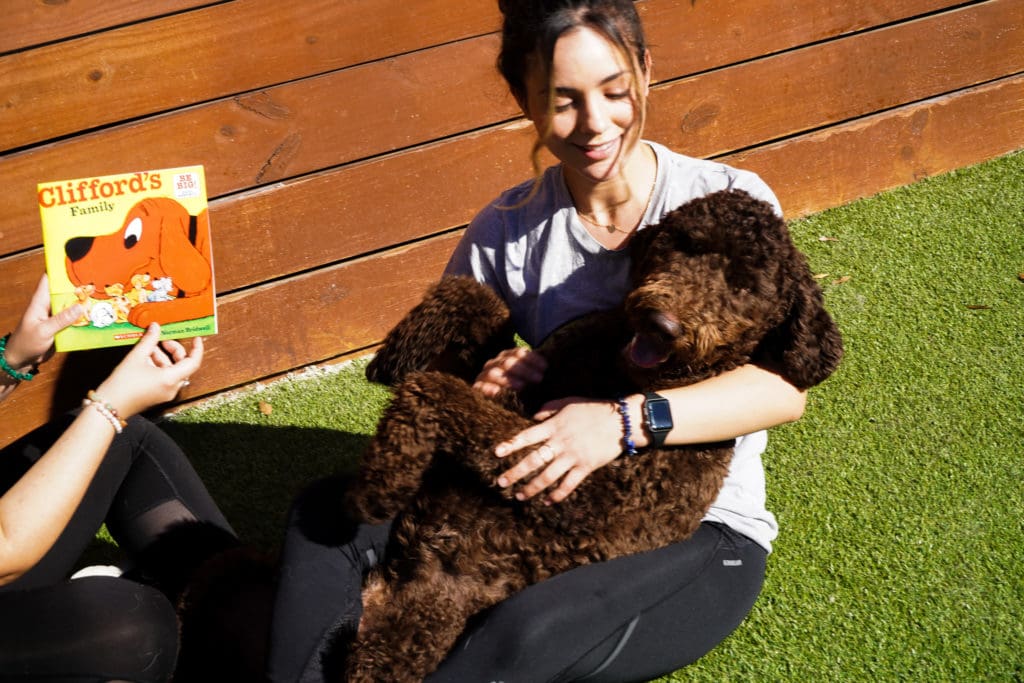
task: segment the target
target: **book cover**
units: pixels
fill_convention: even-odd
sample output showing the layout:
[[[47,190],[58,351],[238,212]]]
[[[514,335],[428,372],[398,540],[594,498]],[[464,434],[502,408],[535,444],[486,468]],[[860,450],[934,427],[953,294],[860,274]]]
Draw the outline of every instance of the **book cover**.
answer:
[[[161,324],[163,339],[214,335],[217,331],[214,276],[204,170],[202,166],[186,167],[41,183],[37,187],[52,311],[56,313],[76,303],[83,303],[87,312],[71,326],[56,335],[56,350],[64,351],[133,344],[152,321]]]

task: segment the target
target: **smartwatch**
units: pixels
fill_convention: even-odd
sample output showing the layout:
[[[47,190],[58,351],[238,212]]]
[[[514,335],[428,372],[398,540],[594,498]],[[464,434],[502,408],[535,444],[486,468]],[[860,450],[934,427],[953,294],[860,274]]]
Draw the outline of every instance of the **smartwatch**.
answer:
[[[644,422],[646,429],[650,436],[652,447],[663,447],[667,434],[673,429],[673,422],[670,403],[667,399],[653,392],[646,392],[645,397],[644,410]]]

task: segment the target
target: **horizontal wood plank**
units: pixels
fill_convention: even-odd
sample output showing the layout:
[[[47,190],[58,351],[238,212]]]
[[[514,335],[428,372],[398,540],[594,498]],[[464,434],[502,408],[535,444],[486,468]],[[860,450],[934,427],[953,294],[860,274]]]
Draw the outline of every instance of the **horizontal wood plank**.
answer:
[[[923,177],[947,171],[1024,147],[1024,76],[1018,76],[944,96],[724,158],[728,162],[759,172],[775,188],[790,218],[819,210]],[[183,398],[194,398],[374,345],[397,319],[417,301],[424,288],[437,277],[458,236],[457,232],[221,297],[221,333],[210,341],[206,364]],[[51,410],[67,407],[106,372],[114,361],[106,355],[107,365],[94,360],[101,351],[61,355],[51,361],[35,381],[20,388],[5,406],[5,420],[0,427],[0,444],[7,443],[30,426],[44,422]],[[22,292],[38,276],[25,267],[19,268]],[[12,324],[10,312],[4,316],[7,330]],[[894,156],[903,161],[889,169]]]
[[[649,0],[637,3],[654,62],[653,73],[656,81],[669,80],[756,58],[852,33],[963,5],[962,1],[940,0],[884,0],[867,3],[852,3],[847,0],[790,0],[786,2],[694,2],[690,0]]]
[[[678,81],[659,90],[650,119],[648,136],[696,156],[713,156],[749,147],[978,84],[1024,70],[1024,3],[1014,0],[991,1],[813,46]]]
[[[131,169],[164,168],[203,163],[211,198],[454,135],[484,124],[520,115],[512,97],[506,95],[491,64],[498,45],[490,35],[484,39],[459,42],[399,58],[374,62],[336,73],[201,106],[138,123],[80,136],[55,144],[0,158],[0,183],[11,188],[8,209],[0,217],[5,252],[29,248],[41,243],[35,189],[38,182],[109,174]],[[454,71],[463,74],[456,82],[449,77]]]
[[[314,175],[278,188],[236,195],[216,204],[210,218],[231,246],[217,252],[218,288],[226,291],[379,250],[423,238],[464,224],[512,182],[531,176],[529,154],[534,137],[532,126],[520,122],[483,133],[477,133],[392,156],[357,164],[337,172]]]
[[[4,29],[0,33],[0,53],[51,42],[195,8],[216,4],[210,0],[121,0],[117,3],[106,0],[77,0],[73,2],[45,1],[28,2],[15,0],[3,4]]]
[[[20,147],[83,130],[223,97],[496,30],[500,23],[495,3],[446,0],[362,0],[339,3],[323,0],[300,3],[269,3],[264,0],[237,0],[212,7],[0,58],[0,102],[6,101],[0,120],[21,120],[22,125],[0,128],[0,149]],[[879,25],[954,4],[946,0],[912,0],[879,2],[869,11],[849,2],[801,0],[781,6],[771,3],[691,3],[678,0],[647,0],[638,4],[648,21],[652,48],[666,73],[675,76],[823,39],[875,23]],[[765,24],[782,30],[763,31]]]
[[[778,195],[788,218],[795,218],[1003,155],[1024,147],[1024,75],[1019,75],[950,95],[945,95],[910,106],[802,137],[798,142],[781,142],[725,157],[728,163],[759,172]]]
[[[237,0],[224,4],[0,57],[0,149],[16,148],[89,129],[226,96],[493,31],[499,26],[496,5],[468,0],[347,0],[306,0],[301,3],[274,3],[263,0]]]
[[[39,179],[58,179],[119,172],[127,168],[153,168],[205,163],[212,196],[240,191],[260,184],[301,175],[508,120],[519,113],[492,68],[497,45],[494,35],[470,40],[161,116],[0,158],[0,184],[10,188],[7,209],[0,217],[5,253],[31,248],[40,244],[34,189]],[[927,25],[911,30],[897,25],[868,37],[858,36],[791,54],[705,74],[657,89],[653,95],[650,135],[699,157],[756,144],[759,134],[775,138],[792,129],[785,120],[796,111],[799,127],[818,126],[857,115],[864,105],[849,107],[847,99],[815,104],[815,89],[845,77],[843,59],[874,59],[876,46],[929,38]],[[972,78],[963,68],[949,71],[914,61],[925,74],[914,81],[939,79],[940,92],[954,89]],[[816,121],[800,109],[804,101],[765,92],[766,102],[758,100],[765,78],[780,75],[785,86],[808,94]],[[896,107],[899,96],[876,94],[869,88],[859,93],[874,102]],[[689,51],[671,43],[660,48],[667,61]],[[861,80],[868,85],[884,74],[884,61]],[[816,36],[847,27],[837,20],[812,34]],[[668,0],[647,0],[646,7],[668,7]],[[781,99],[779,115],[770,113]],[[975,52],[986,49],[984,44],[972,46]],[[449,77],[453,72],[461,75],[456,83]],[[1013,62],[1013,51],[1001,61]],[[999,52],[1003,42],[988,48]],[[927,21],[942,22],[942,14]],[[1003,0],[1002,9],[1013,3]]]

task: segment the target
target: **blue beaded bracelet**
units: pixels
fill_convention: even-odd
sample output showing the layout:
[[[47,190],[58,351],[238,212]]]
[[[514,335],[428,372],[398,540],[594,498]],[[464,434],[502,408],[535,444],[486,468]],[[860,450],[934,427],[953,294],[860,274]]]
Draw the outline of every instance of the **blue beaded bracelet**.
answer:
[[[632,429],[628,406],[626,399],[620,396],[617,401],[618,410],[622,418],[624,433],[623,442],[625,447],[625,451],[628,455],[633,456],[637,455],[637,451],[634,440],[632,436]]]
[[[9,376],[18,381],[27,380],[32,380],[35,373],[21,373],[17,371],[9,365],[5,357],[6,346],[11,335],[9,333],[0,339],[0,369]]]

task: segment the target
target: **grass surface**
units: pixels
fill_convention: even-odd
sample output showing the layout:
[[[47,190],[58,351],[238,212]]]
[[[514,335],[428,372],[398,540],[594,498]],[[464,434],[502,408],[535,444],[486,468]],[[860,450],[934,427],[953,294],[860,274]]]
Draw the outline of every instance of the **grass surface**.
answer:
[[[847,353],[839,372],[812,392],[802,421],[773,430],[766,459],[770,504],[783,529],[769,562],[766,586],[749,619],[713,653],[664,681],[1024,681],[1024,494],[1024,154],[1019,153],[809,217],[792,225],[792,233],[822,280],[828,306],[843,332]],[[305,482],[355,465],[388,395],[364,381],[359,361],[333,372],[317,371],[182,412],[163,426],[184,446],[228,516],[243,537],[270,550],[278,545],[289,500]]]

